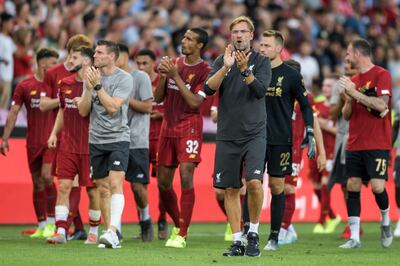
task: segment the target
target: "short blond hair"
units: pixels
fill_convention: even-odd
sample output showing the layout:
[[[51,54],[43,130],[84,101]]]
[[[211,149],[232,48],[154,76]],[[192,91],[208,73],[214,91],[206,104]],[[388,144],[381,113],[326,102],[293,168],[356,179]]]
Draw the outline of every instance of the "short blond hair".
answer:
[[[275,41],[283,47],[285,41],[283,35],[280,31],[272,30],[267,30],[263,32],[262,36],[265,37],[274,37]]]
[[[236,18],[231,22],[231,23],[229,27],[230,32],[234,26],[242,22],[243,22],[247,23],[250,31],[253,32],[255,28],[254,25],[252,21],[249,17],[245,16],[240,16]]]

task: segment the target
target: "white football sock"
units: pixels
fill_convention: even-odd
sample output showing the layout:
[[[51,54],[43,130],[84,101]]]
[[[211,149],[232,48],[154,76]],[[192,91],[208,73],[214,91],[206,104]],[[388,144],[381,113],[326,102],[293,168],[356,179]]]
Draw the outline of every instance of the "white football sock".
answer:
[[[110,215],[110,226],[112,226],[116,228],[119,228],[120,227],[122,212],[123,214],[124,205],[125,201],[124,196],[123,194],[113,194],[111,198]]]
[[[350,228],[351,234],[351,239],[355,240],[359,242],[360,240],[359,232],[360,228],[360,217],[354,216],[350,216],[352,217],[348,217],[348,223]]]
[[[147,205],[146,207],[142,209],[138,207],[139,212],[140,214],[140,221],[144,221],[150,219],[149,210],[149,206]]]

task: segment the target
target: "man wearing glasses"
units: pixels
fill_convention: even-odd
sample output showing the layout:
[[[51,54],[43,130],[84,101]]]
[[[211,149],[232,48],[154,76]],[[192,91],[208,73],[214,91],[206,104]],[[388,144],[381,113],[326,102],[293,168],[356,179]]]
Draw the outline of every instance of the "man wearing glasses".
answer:
[[[219,56],[213,64],[213,69],[210,73],[205,85],[206,94],[211,95],[219,90],[218,125],[216,143],[214,187],[225,190],[225,205],[229,224],[231,225],[234,238],[231,247],[222,255],[227,256],[260,256],[258,229],[259,220],[263,199],[262,183],[264,168],[264,159],[266,144],[266,112],[264,99],[271,77],[271,67],[269,59],[251,49],[250,43],[253,38],[254,26],[252,22],[248,17],[240,16],[230,23],[231,43],[227,47],[224,54]],[[244,175],[248,192],[248,202],[250,217],[250,229],[247,237],[248,243],[246,253],[241,237],[240,223],[241,217],[240,194],[242,171],[243,166],[245,170]]]

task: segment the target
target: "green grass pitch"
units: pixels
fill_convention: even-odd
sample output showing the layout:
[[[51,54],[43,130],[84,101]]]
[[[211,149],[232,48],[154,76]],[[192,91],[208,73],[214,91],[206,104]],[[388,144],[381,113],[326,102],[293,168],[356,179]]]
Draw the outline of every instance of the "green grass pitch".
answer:
[[[340,239],[340,234],[344,227],[343,222],[337,229],[334,235],[315,235],[311,233],[314,224],[300,223],[294,224],[299,236],[296,244],[281,246],[278,251],[272,252],[262,251],[261,257],[254,258],[248,257],[223,257],[222,252],[231,244],[223,241],[223,235],[225,228],[225,224],[193,224],[190,228],[186,249],[173,249],[164,247],[164,241],[155,240],[150,243],[143,243],[139,240],[133,239],[132,236],[138,233],[139,229],[137,225],[123,225],[124,242],[121,249],[99,249],[95,246],[85,246],[82,241],[72,241],[65,245],[46,245],[44,240],[32,240],[28,237],[20,235],[21,230],[29,228],[31,226],[0,226],[0,265],[68,265],[72,266],[95,265],[174,265],[178,266],[185,265],[272,265],[321,265],[326,266],[347,265],[400,265],[400,240],[395,239],[391,247],[386,250],[380,246],[380,231],[378,223],[363,223],[364,234],[362,238],[362,248],[357,250],[342,250],[337,247],[345,241]],[[261,224],[260,229],[260,243],[262,249],[266,243],[269,224]]]

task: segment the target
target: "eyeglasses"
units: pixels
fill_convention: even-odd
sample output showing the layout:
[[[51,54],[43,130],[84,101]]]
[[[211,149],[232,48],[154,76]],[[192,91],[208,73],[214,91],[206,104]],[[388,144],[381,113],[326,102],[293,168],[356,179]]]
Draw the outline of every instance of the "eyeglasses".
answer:
[[[233,35],[238,35],[240,33],[241,34],[245,34],[251,32],[250,30],[232,30],[231,33]]]

